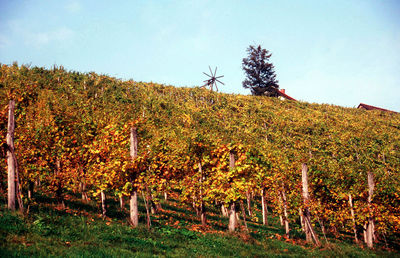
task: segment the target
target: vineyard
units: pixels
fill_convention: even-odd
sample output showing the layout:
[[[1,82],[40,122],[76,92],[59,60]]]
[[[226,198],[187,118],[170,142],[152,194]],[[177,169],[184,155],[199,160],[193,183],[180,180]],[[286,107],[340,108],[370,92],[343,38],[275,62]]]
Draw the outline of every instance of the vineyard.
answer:
[[[128,216],[132,227],[138,226],[138,195],[145,203],[145,226],[151,228],[153,214],[162,209],[161,202],[173,196],[182,206],[192,208],[203,228],[207,228],[209,212],[217,210],[227,217],[226,231],[248,230],[246,222],[268,225],[270,216],[279,218],[287,239],[299,237],[298,230],[307,241],[319,247],[328,238],[344,239],[348,237],[358,244],[370,247],[381,246],[398,249],[400,236],[400,114],[377,111],[368,111],[331,105],[278,100],[274,98],[217,93],[202,88],[178,88],[157,84],[122,80],[92,73],[67,72],[61,66],[50,69],[2,64],[0,72],[0,129],[3,147],[2,158],[6,158],[8,150],[4,146],[7,133],[10,100],[15,100],[15,153],[19,181],[17,192],[25,213],[37,192],[55,199],[60,207],[64,208],[67,197],[72,193],[81,195],[83,203],[97,199],[100,204],[102,216],[107,217],[108,211],[105,203],[107,198],[118,199],[123,207],[128,201],[130,209]],[[0,174],[1,193],[7,193],[7,162],[2,162]],[[258,221],[255,210],[261,202],[262,221]]]

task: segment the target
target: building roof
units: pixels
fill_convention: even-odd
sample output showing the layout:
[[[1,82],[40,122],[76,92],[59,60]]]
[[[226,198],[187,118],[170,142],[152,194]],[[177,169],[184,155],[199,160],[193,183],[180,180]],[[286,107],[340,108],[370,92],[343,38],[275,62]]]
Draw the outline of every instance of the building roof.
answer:
[[[397,112],[385,109],[378,107],[374,107],[376,106],[369,105],[362,103],[360,103],[357,108],[361,109],[370,110],[378,110],[388,112],[398,113]]]
[[[278,92],[279,96],[280,96],[286,99],[295,101],[297,100],[291,97],[286,94],[285,93],[285,89],[280,89],[282,90],[278,90]]]

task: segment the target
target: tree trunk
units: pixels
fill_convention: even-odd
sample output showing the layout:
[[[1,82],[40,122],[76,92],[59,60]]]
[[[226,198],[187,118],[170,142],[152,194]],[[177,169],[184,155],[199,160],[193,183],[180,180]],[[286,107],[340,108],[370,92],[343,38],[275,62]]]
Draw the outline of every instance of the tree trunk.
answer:
[[[35,181],[35,185],[36,187],[40,187],[41,185],[41,183],[40,176],[38,176]]]
[[[221,208],[222,214],[224,217],[228,217],[228,211],[224,204],[221,204]]]
[[[101,200],[102,212],[102,216],[105,217],[106,217],[106,196],[103,189],[102,191],[101,189]]]
[[[262,188],[261,193],[261,197],[262,211],[263,225],[268,225],[268,216],[267,218],[268,214],[267,205],[265,195],[265,188]]]
[[[86,184],[84,180],[82,182],[81,180],[80,186],[81,194],[81,198],[83,202],[87,202],[88,200],[88,198],[86,190]]]
[[[284,226],[283,213],[283,203],[281,194],[279,192],[278,196],[279,200],[279,211],[280,225],[283,226]]]
[[[206,226],[206,209],[203,201],[202,200],[200,209],[201,213],[201,220],[202,226]]]
[[[318,237],[315,232],[315,231],[312,226],[311,221],[311,217],[310,212],[308,207],[310,202],[310,199],[308,185],[308,169],[307,165],[303,163],[302,166],[302,192],[304,205],[303,216],[304,221],[305,225],[306,240],[311,243],[313,239],[314,241],[317,246],[320,246],[320,243]]]
[[[153,202],[153,203],[155,207],[155,213],[158,213],[158,211],[162,210],[161,202],[159,201],[155,202]],[[153,197],[151,196],[150,196],[151,198]]]
[[[322,233],[323,233],[324,238],[326,242],[327,244],[328,242],[328,240],[327,240],[325,227],[323,222],[324,221],[320,219],[318,215],[317,214],[317,219],[320,225]]]
[[[24,211],[24,209],[22,197],[22,188],[20,184],[19,177],[18,168],[18,164],[15,153],[13,153],[14,160],[15,164],[15,168],[16,184],[16,195],[20,212],[23,213]]]
[[[124,197],[122,194],[119,198],[120,207],[121,211],[124,210],[125,203],[124,198]]]
[[[300,222],[302,231],[305,232],[305,227],[304,222],[302,209],[300,207],[299,210]]]
[[[155,202],[152,195],[150,193],[149,198],[149,202],[151,209],[151,214],[156,214],[162,209],[161,202],[159,201]]]
[[[142,195],[144,202],[146,210],[146,221],[147,229],[150,229],[151,225],[151,221],[149,208],[149,204],[150,200],[147,185],[146,188],[146,197],[143,192],[142,190]]]
[[[251,200],[251,195],[248,189],[246,192],[247,203],[248,213],[248,214],[251,218],[252,215]]]
[[[289,239],[289,231],[290,231],[288,218],[287,205],[287,200],[284,187],[282,184],[282,189],[281,193],[283,202],[283,217],[285,229],[287,239],[288,237]]]
[[[136,177],[136,175],[132,175],[131,182],[133,188],[131,192],[130,199],[130,219],[133,227],[137,227],[138,225],[138,210],[137,193],[137,189],[134,185]],[[130,155],[133,161],[137,158],[138,154],[138,144],[137,133],[137,129],[133,127],[131,127],[130,134]]]
[[[229,232],[234,232],[237,225],[236,210],[235,204],[233,201],[230,205],[229,214],[229,224],[228,226]]]
[[[350,209],[353,225],[353,230],[355,242],[358,243],[357,231],[356,226],[355,215],[354,211],[352,198],[351,194],[348,194],[349,199],[349,203]]]
[[[32,195],[34,190],[34,182],[30,181],[29,180],[28,187],[28,199],[30,200],[32,199]]]
[[[167,201],[168,199],[168,195],[167,191],[164,191],[164,200]]]
[[[7,144],[7,153],[8,175],[8,209],[15,211],[16,207],[15,201],[16,197],[16,166],[14,156],[14,132],[15,128],[14,115],[15,101],[11,99],[9,103],[8,124],[8,129],[6,138]]]
[[[246,219],[246,214],[243,202],[243,200],[240,200],[240,204],[243,218],[245,229],[248,233],[248,229]]]
[[[151,214],[156,214],[157,212],[157,207],[155,203],[151,197],[149,201],[149,202]]]
[[[368,190],[369,188],[368,195],[368,207],[369,213],[368,222],[366,230],[367,236],[367,245],[369,248],[373,248],[374,232],[374,217],[372,213],[373,213],[371,205],[372,201],[372,197],[374,192],[375,184],[374,179],[374,175],[371,173],[373,172],[368,171]]]
[[[200,216],[201,214],[200,208],[197,204],[196,201],[196,197],[194,194],[192,197],[192,206],[194,210],[195,211],[197,216]]]
[[[363,233],[364,243],[367,243],[367,227],[368,223],[366,221],[363,226]]]
[[[56,197],[59,205],[64,209],[65,207],[63,196],[63,189],[61,171],[61,162],[59,158],[57,158],[56,161]]]

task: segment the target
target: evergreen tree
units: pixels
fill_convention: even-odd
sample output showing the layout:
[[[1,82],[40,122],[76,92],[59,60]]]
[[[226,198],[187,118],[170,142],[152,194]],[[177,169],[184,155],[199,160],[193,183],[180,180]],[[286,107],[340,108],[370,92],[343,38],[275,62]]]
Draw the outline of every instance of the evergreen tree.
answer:
[[[246,74],[246,78],[243,82],[243,87],[247,89],[249,87],[253,95],[264,95],[278,97],[278,92],[279,86],[276,77],[273,64],[268,61],[271,55],[266,49],[261,48],[261,45],[255,46],[250,45],[247,50],[248,54],[248,57],[243,59],[242,63],[242,67]]]

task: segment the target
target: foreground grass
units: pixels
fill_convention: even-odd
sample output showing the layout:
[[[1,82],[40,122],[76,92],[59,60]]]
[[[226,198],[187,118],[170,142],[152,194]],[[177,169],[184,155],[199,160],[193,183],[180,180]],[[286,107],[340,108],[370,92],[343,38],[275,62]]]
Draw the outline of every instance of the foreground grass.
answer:
[[[164,202],[162,212],[153,216],[153,227],[149,230],[143,226],[135,229],[131,228],[126,219],[127,214],[117,210],[115,201],[109,203],[110,216],[103,220],[98,214],[96,204],[83,204],[78,200],[71,200],[66,203],[68,208],[62,209],[52,204],[50,199],[40,199],[41,202],[31,205],[29,215],[24,216],[7,211],[4,205],[0,207],[0,257],[57,257],[61,256],[78,257],[147,257],[159,256],[164,257],[229,257],[290,256],[301,257],[305,256],[330,257],[371,257],[380,256],[387,257],[400,256],[398,252],[381,251],[372,251],[361,248],[350,243],[332,241],[320,248],[307,245],[299,237],[295,240],[286,240],[282,238],[283,232],[272,220],[272,226],[266,227],[256,223],[249,223],[250,233],[227,234],[225,230],[226,219],[210,211],[210,226],[204,230],[200,228],[197,218],[189,209],[181,208],[173,201]],[[145,225],[143,216],[140,224]],[[143,215],[144,208],[140,207]]]

